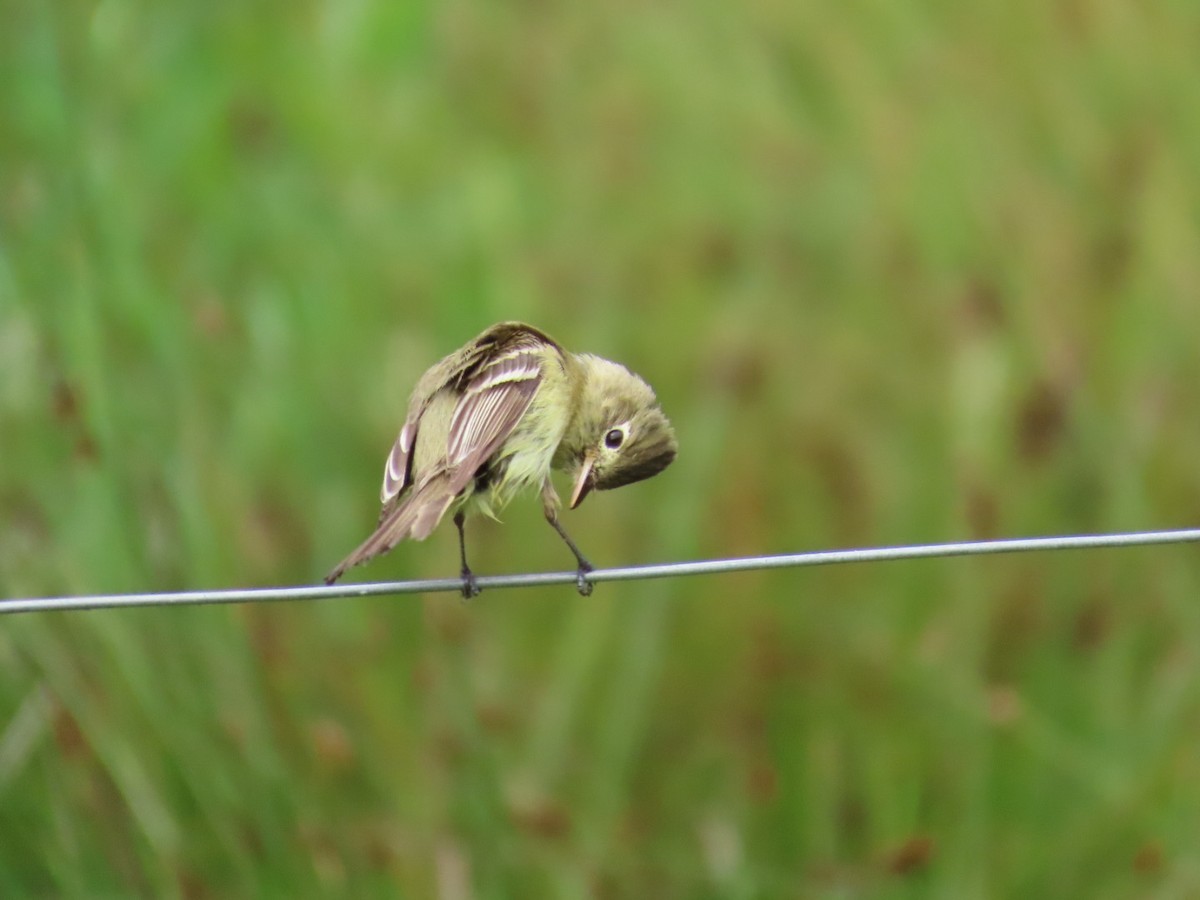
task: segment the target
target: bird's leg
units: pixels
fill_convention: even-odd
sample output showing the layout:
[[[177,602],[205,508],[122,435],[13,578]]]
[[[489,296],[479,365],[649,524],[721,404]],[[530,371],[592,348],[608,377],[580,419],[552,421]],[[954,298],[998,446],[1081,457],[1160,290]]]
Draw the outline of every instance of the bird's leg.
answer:
[[[593,584],[587,580],[587,574],[593,571],[594,567],[584,556],[572,539],[567,533],[558,520],[558,513],[561,501],[548,478],[543,485],[542,494],[544,513],[548,522],[556,531],[572,552],[577,561],[577,589],[582,596],[589,596],[593,590]]]
[[[466,556],[464,527],[465,515],[461,510],[454,515],[454,522],[458,532],[460,553],[462,586],[461,590],[464,600],[468,600],[478,595],[481,591],[476,582],[475,577],[468,565]]]
[[[577,589],[582,596],[589,596],[593,590],[593,584],[587,580],[587,574],[593,571],[594,567],[583,555],[577,546],[556,518],[547,519],[575,556],[578,564],[577,573]]]

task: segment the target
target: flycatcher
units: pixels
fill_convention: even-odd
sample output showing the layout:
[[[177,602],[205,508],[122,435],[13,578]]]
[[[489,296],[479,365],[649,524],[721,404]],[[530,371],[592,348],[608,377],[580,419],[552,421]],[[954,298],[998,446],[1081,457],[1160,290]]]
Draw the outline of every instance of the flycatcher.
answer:
[[[427,370],[413,391],[404,423],[386,463],[381,493],[382,511],[374,534],[325,577],[330,585],[348,569],[386,552],[405,539],[425,540],[451,508],[458,532],[464,598],[480,593],[466,558],[464,524],[467,513],[495,516],[520,490],[540,486],[544,515],[573,553],[578,563],[577,588],[585,596],[592,591],[586,575],[593,568],[559,522],[561,501],[550,479],[552,468],[571,473],[574,482],[569,504],[573,510],[591,491],[615,488],[656,475],[677,457],[677,439],[650,386],[624,366],[592,355],[569,353],[546,334],[524,323],[508,322],[495,325]]]

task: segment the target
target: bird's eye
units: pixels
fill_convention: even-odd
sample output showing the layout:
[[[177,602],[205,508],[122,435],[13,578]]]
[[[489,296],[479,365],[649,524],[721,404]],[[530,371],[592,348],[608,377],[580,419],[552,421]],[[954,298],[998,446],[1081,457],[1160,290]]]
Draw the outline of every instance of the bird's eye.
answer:
[[[625,433],[622,429],[614,428],[607,432],[604,439],[605,445],[610,449],[618,449],[622,444],[625,438]]]

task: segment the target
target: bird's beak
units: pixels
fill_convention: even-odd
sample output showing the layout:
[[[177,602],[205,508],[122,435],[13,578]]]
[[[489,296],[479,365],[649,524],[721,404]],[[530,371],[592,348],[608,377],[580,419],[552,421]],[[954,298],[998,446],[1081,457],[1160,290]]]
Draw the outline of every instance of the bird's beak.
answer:
[[[593,488],[594,484],[592,476],[595,462],[595,457],[589,454],[584,458],[575,481],[570,501],[570,509],[576,508]]]

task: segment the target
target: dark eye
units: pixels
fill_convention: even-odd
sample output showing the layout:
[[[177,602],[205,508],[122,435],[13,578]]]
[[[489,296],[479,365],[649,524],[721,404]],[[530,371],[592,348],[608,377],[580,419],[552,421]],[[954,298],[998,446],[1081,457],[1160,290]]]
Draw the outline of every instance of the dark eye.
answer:
[[[604,440],[605,444],[609,449],[616,449],[620,447],[624,441],[625,435],[624,431],[615,427],[606,433]]]

